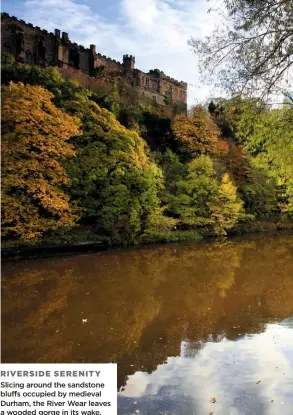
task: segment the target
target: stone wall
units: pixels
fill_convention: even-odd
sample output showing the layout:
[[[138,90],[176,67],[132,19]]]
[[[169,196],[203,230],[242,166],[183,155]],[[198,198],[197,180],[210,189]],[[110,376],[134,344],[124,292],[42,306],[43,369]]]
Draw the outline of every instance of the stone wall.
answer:
[[[91,44],[89,49],[70,41],[68,33],[55,29],[55,33],[50,33],[38,27],[17,18],[6,13],[1,13],[2,24],[1,37],[2,52],[9,53],[14,56],[17,62],[28,64],[35,64],[43,66],[55,66],[80,70],[87,75],[97,77],[105,70],[109,72],[112,77],[118,76],[128,83],[129,85],[137,87],[138,93],[138,97],[152,99],[161,105],[172,104],[181,104],[183,108],[187,109],[187,84],[169,77],[159,70],[152,70],[147,73],[135,69],[135,57],[131,55],[124,55],[122,63],[96,52],[96,46]]]
[[[19,20],[15,17],[8,17],[10,16],[2,12],[1,38],[2,52],[10,53],[20,62],[31,64],[39,63],[43,65],[57,65],[57,43],[55,35],[32,25],[26,23],[22,20]]]
[[[147,73],[140,71],[136,70],[134,75],[136,79],[136,84],[142,89],[143,95],[151,97],[155,100],[162,105],[177,104],[181,104],[185,105],[187,110],[187,83],[182,81],[180,82],[174,79],[169,77],[162,72],[156,69],[157,70],[152,70]]]
[[[10,53],[15,57],[18,62],[47,66],[72,67],[80,70],[89,75],[93,74],[96,68],[103,67],[107,67],[117,71],[122,71],[123,67],[121,63],[96,52],[96,48],[93,44],[89,49],[70,41],[68,33],[55,29],[55,33],[50,33],[22,20],[18,20],[15,16],[10,16],[6,13],[1,13],[2,23],[2,31],[1,36],[2,52]]]

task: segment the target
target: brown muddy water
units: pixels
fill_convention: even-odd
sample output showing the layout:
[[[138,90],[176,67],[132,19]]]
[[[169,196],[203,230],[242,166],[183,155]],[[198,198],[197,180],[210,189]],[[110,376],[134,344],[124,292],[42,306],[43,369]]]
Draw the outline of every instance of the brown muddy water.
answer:
[[[248,415],[293,415],[293,235],[280,234],[237,238],[212,242],[179,244],[120,250],[63,258],[21,261],[2,265],[2,362],[88,362],[118,362],[118,414],[163,415]]]

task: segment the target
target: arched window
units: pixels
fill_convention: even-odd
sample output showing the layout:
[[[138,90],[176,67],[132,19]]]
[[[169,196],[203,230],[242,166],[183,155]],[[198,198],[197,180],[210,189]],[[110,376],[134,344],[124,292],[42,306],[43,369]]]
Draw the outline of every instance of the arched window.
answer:
[[[158,83],[156,82],[152,82],[152,87],[154,90],[158,90]]]
[[[18,32],[16,35],[15,39],[16,41],[16,51],[17,55],[23,52],[24,48],[24,33],[22,32]]]
[[[24,61],[25,64],[29,64],[29,65],[33,64],[33,58],[32,54],[29,50],[25,52]]]
[[[80,58],[78,50],[70,49],[69,56],[69,64],[75,68],[75,69],[79,69],[79,62]]]
[[[38,59],[43,60],[45,59],[46,53],[46,49],[45,42],[44,38],[39,38],[38,41]]]

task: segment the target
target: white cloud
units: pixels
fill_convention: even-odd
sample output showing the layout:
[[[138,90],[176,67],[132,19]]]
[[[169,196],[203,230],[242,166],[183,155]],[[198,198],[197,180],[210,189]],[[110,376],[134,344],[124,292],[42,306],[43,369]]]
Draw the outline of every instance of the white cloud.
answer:
[[[156,68],[160,69],[170,76],[188,82],[189,86],[188,96],[190,105],[211,95],[217,95],[199,81],[196,58],[186,43],[190,37],[202,38],[210,33],[215,23],[216,15],[207,14],[208,6],[207,0],[121,0],[118,6],[118,16],[111,22],[103,16],[102,9],[100,14],[89,6],[72,0],[42,0],[26,0],[24,4],[24,19],[52,31],[56,28],[68,32],[71,39],[87,47],[91,44],[97,44],[97,50],[106,55],[121,61],[123,54],[131,54],[136,56],[136,67],[145,71]]]
[[[189,85],[189,103],[192,104],[198,99],[203,99],[208,95],[209,89],[200,82],[197,66],[196,58],[190,49],[187,43],[190,37],[193,36],[199,39],[210,34],[215,24],[215,16],[207,13],[208,7],[206,0],[171,2],[160,0],[123,0],[122,4],[123,14],[127,16],[128,22],[129,32],[135,33],[137,41],[135,46],[138,66],[140,65],[144,70],[150,69],[150,65],[160,69],[177,79],[186,81]]]
[[[207,342],[203,348],[193,358],[183,357],[169,357],[166,364],[160,365],[151,373],[137,372],[129,377],[124,391],[118,394],[120,399],[127,398],[131,407],[133,399],[138,402],[137,407],[147,408],[151,401],[161,402],[168,401],[175,413],[177,403],[188,401],[190,413],[208,414],[213,409],[215,414],[242,415],[249,413],[272,415],[292,415],[292,384],[293,377],[292,356],[288,355],[289,346],[293,341],[293,335],[292,328],[275,324],[269,324],[264,333],[248,336],[237,341],[229,341],[225,339],[218,343]],[[210,397],[216,397],[216,405],[210,403]]]

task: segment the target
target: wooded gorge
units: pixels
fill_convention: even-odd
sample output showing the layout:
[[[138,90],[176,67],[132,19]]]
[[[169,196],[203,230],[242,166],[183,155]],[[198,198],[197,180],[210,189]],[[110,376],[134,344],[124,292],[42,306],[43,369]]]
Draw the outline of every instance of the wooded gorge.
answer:
[[[107,89],[100,83],[90,90],[57,69],[16,64],[10,56],[2,56],[2,205],[2,235],[6,245],[105,240],[114,245],[198,239],[203,237],[266,230],[293,228],[293,106],[289,101],[278,107],[268,106],[264,100],[237,96],[204,106],[192,107],[187,116],[180,114],[165,114],[157,104],[137,105],[124,94],[117,82]]]

